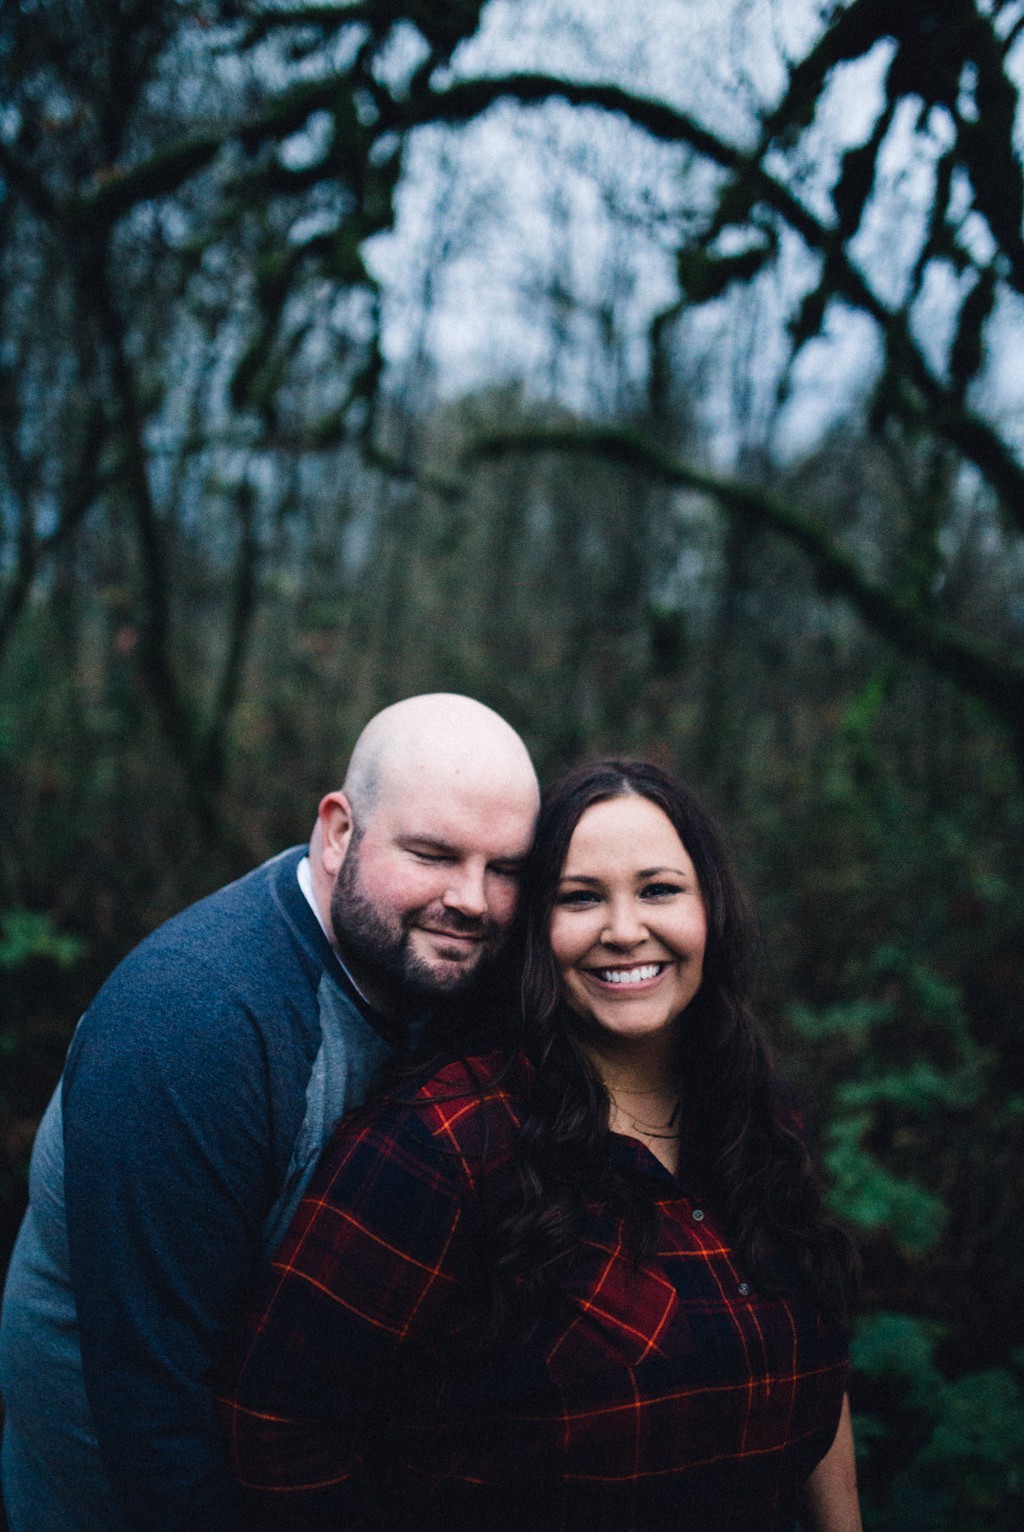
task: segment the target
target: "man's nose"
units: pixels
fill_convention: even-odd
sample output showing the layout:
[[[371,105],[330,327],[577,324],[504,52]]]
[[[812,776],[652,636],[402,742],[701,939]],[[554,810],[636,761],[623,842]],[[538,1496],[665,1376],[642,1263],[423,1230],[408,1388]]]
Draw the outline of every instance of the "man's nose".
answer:
[[[443,897],[444,904],[464,915],[472,917],[481,917],[487,912],[487,901],[483,868],[472,865],[462,865],[455,869],[449,880],[448,887]]]

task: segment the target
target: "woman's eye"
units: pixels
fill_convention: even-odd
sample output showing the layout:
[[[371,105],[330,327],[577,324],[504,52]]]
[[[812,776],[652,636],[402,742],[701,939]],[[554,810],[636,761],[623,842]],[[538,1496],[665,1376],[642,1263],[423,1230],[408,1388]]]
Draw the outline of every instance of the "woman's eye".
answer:
[[[679,885],[667,883],[652,883],[644,886],[641,897],[658,899],[670,897],[682,892]]]
[[[598,896],[594,893],[584,890],[568,890],[557,894],[555,904],[562,907],[577,908],[587,907],[597,902]]]

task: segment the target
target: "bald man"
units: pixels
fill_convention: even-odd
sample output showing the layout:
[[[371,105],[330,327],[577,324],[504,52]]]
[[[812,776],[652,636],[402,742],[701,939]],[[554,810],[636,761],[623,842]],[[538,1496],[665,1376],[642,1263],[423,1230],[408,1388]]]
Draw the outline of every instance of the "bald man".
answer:
[[[30,1175],[30,1203],[11,1265],[0,1327],[0,1382],[7,1413],[2,1451],[4,1496],[12,1532],[231,1532],[237,1525],[215,1417],[213,1390],[221,1348],[254,1271],[275,1248],[334,1121],[363,1099],[382,1063],[417,1039],[428,1013],[476,983],[497,952],[514,913],[518,869],[529,847],[538,800],[537,780],[522,740],[496,713],[467,697],[438,693],[401,701],[372,718],[355,745],[343,786],[322,798],[309,847],[295,847],[167,922],[118,966],[80,1022],[58,1087],[37,1136]]]

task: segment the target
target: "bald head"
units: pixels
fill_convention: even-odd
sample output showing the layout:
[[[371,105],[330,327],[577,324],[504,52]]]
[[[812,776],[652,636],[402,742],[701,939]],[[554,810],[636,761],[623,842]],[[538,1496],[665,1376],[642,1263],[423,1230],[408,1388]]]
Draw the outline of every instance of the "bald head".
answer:
[[[317,900],[341,954],[364,994],[380,1011],[397,1015],[464,988],[498,948],[514,914],[520,866],[530,845],[539,799],[537,777],[522,739],[498,714],[475,700],[457,694],[439,693],[412,697],[386,708],[369,722],[355,744],[342,791],[325,796],[309,851]]]
[[[533,800],[535,810],[538,797],[537,777],[522,739],[503,718],[484,704],[460,694],[438,693],[415,696],[391,705],[373,717],[360,734],[352,753],[343,788],[361,831],[380,803],[431,777],[448,782],[453,790],[507,791],[511,798]]]

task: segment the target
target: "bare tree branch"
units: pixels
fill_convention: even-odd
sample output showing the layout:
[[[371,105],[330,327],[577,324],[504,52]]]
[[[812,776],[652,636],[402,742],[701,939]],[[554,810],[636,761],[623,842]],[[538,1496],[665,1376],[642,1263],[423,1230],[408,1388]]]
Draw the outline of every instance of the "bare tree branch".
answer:
[[[725,478],[683,463],[634,430],[611,426],[572,426],[478,433],[467,447],[468,459],[496,457],[519,451],[556,451],[598,455],[644,470],[665,484],[704,493],[729,514],[740,514],[782,536],[809,557],[823,589],[842,595],[872,629],[901,650],[953,679],[966,692],[980,699],[1009,729],[1024,770],[1024,666],[1014,657],[995,653],[907,595],[872,578],[818,524],[779,497],[741,481]]]
[[[685,145],[733,175],[745,188],[743,206],[762,201],[829,263],[832,292],[869,316],[881,329],[889,352],[898,354],[909,386],[921,395],[918,403],[909,393],[900,401],[908,413],[928,420],[938,434],[977,467],[996,492],[1014,524],[1024,532],[1024,469],[996,428],[964,403],[960,393],[935,375],[913,337],[903,313],[886,305],[873,290],[864,275],[843,249],[837,228],[821,220],[759,163],[757,156],[728,144],[687,115],[661,102],[638,96],[612,85],[580,84],[541,74],[519,74],[461,82],[416,101],[398,120],[405,122],[471,120],[499,100],[510,99],[529,105],[553,99],[618,114],[661,141]]]

